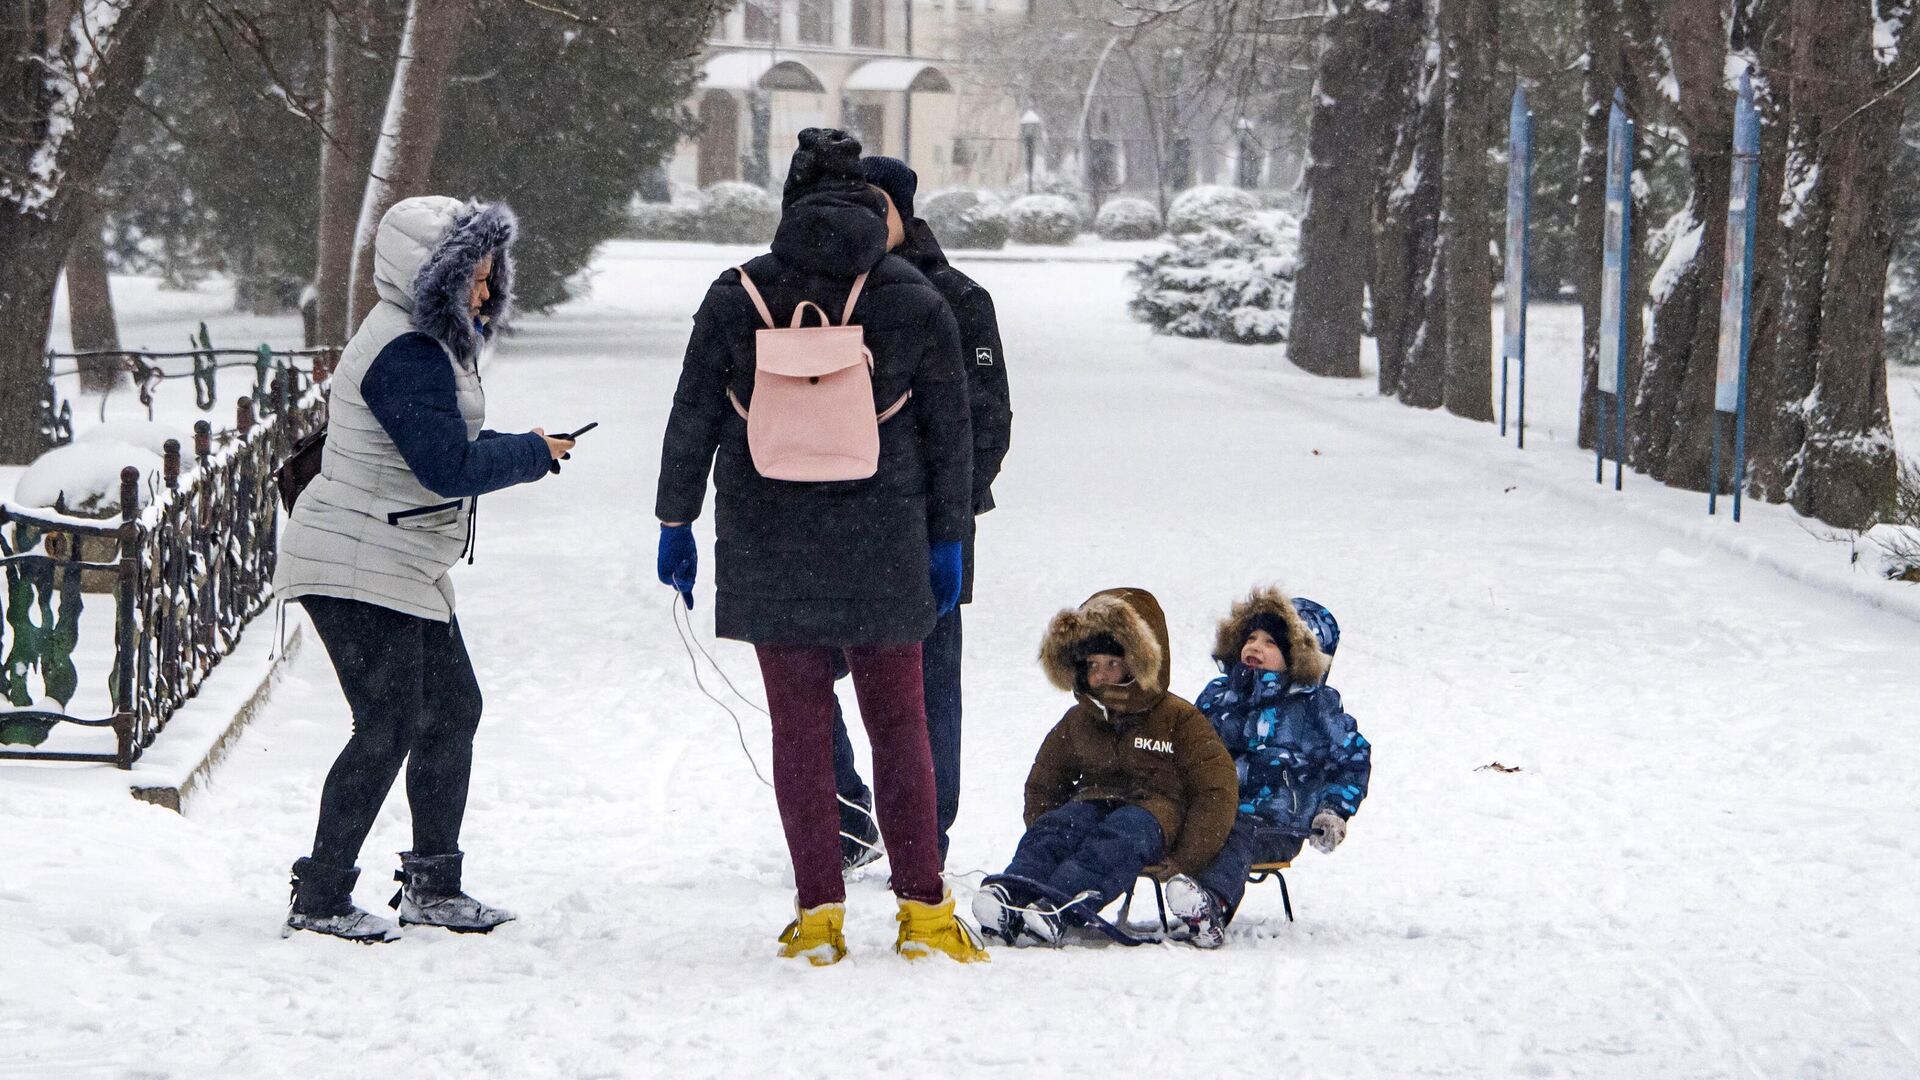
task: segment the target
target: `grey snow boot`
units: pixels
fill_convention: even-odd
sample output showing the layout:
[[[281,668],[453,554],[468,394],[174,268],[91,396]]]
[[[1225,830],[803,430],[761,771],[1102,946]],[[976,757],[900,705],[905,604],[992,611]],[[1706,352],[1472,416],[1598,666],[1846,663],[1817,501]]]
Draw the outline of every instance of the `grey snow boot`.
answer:
[[[458,933],[485,933],[517,917],[514,913],[479,902],[462,892],[460,887],[463,853],[440,855],[421,855],[411,852],[401,852],[402,868],[394,874],[402,886],[389,903],[399,911],[399,921],[402,926],[416,925],[437,926]]]
[[[293,864],[289,915],[282,929],[282,938],[302,930],[324,934],[365,944],[384,943],[398,940],[402,933],[393,921],[364,911],[352,903],[351,891],[359,875],[358,868],[341,868],[315,862],[309,857],[302,857]]]

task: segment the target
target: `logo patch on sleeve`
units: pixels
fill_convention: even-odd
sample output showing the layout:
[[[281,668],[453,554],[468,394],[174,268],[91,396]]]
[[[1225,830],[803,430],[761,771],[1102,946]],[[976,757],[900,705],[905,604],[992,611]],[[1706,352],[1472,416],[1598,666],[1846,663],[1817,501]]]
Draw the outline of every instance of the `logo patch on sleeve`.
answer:
[[[992,348],[986,346],[976,347],[975,354],[976,366],[993,366],[995,362]]]

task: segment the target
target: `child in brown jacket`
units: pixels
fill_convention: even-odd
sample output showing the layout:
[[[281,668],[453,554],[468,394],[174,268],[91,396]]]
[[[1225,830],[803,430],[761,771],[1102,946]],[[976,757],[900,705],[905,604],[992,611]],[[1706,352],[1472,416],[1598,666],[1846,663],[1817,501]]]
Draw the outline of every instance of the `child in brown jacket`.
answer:
[[[1238,803],[1234,764],[1211,724],[1191,703],[1167,691],[1170,672],[1166,619],[1156,599],[1144,590],[1125,588],[1104,591],[1052,619],[1039,658],[1052,683],[1075,695],[1076,703],[1044,739],[1026,783],[1026,832],[1004,874],[1038,883],[1045,891],[1012,881],[990,882],[975,897],[973,908],[983,930],[1010,944],[1060,944],[1062,925],[1108,904],[1147,866],[1164,865],[1166,874],[1199,872],[1213,860],[1233,823]]]

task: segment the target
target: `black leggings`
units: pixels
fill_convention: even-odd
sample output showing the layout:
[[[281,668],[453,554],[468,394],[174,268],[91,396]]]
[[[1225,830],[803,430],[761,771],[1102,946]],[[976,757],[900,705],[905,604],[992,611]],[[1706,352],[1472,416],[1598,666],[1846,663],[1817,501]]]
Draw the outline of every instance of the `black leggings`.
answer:
[[[311,596],[300,598],[331,658],[353,715],[353,734],[326,778],[312,853],[316,863],[351,868],[403,763],[407,766],[406,790],[413,823],[413,852],[425,855],[455,854],[468,793],[473,741],[482,710],[482,696],[456,620],[443,624],[356,600]]]

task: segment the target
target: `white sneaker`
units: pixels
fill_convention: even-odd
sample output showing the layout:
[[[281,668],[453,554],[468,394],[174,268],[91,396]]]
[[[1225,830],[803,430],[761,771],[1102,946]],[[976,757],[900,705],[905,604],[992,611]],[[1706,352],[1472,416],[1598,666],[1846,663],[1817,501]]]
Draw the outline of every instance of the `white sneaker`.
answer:
[[[1187,874],[1176,874],[1165,883],[1164,892],[1169,914],[1176,924],[1176,931],[1184,928],[1185,933],[1180,936],[1198,948],[1207,949],[1218,948],[1225,943],[1224,909],[1219,900]]]

